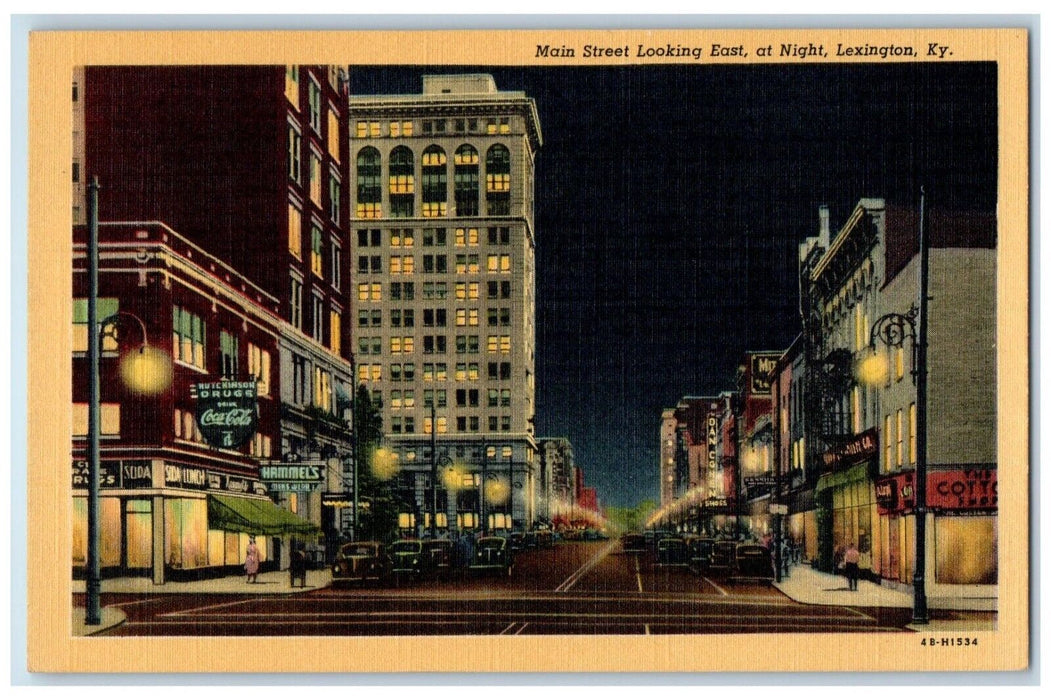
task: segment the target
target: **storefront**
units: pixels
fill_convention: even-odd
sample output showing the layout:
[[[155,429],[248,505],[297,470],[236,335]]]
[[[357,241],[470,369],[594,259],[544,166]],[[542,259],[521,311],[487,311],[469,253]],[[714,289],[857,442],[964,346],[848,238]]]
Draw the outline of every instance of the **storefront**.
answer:
[[[928,547],[928,595],[961,595],[960,587],[966,587],[980,596],[984,587],[993,587],[997,582],[997,478],[995,469],[940,469],[927,473]],[[879,564],[879,573],[884,579],[911,585],[915,560],[915,476],[913,471],[881,478],[876,484],[882,554]]]
[[[266,567],[277,567],[283,539],[314,534],[318,527],[273,504],[263,483],[240,475],[162,460],[103,461],[100,467],[100,565],[104,576],[145,575],[162,584],[167,578],[219,574],[242,565],[249,537],[255,535]],[[73,534],[72,563],[74,571],[85,569],[87,554],[87,496],[85,486],[86,464],[74,463]]]
[[[794,492],[789,500],[789,514],[785,520],[784,532],[799,553],[800,561],[805,562],[812,562],[818,557],[818,545],[817,522],[813,490],[806,489],[801,491]]]
[[[854,435],[835,449],[822,455],[824,471],[815,487],[815,516],[818,539],[818,559],[820,568],[826,571],[833,571],[841,559],[842,554],[853,543],[860,553],[859,567],[863,574],[874,572],[874,563],[880,559],[879,541],[872,530],[877,523],[876,504],[871,476],[878,456],[878,435],[873,428]]]

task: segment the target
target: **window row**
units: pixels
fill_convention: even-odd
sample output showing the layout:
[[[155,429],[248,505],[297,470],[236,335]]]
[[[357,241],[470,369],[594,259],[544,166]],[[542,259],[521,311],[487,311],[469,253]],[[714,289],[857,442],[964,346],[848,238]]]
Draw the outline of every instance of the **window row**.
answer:
[[[388,242],[391,248],[413,248],[417,239],[413,229],[388,229]],[[480,244],[479,228],[452,228],[452,239],[456,247],[474,247]],[[423,247],[444,247],[448,245],[448,230],[444,228],[422,228],[421,242]],[[379,247],[383,245],[382,229],[357,229],[357,244],[359,248],[372,247]],[[510,245],[510,226],[486,227],[486,240],[489,245]]]
[[[427,119],[419,121],[422,135],[469,134],[479,134],[494,135],[511,133],[511,124],[510,117],[481,118]],[[354,126],[355,139],[388,137],[397,138],[414,136],[415,126],[414,120],[356,120]]]
[[[416,432],[416,422],[414,416],[395,416],[390,417],[391,434],[412,434]],[[480,432],[480,420],[478,416],[457,416],[456,421],[456,432]],[[511,415],[502,416],[488,416],[488,432],[511,432]],[[449,425],[447,416],[437,416],[434,425],[438,434],[444,434],[449,432]],[[427,435],[432,433],[432,419],[428,416],[422,420],[422,433]]]
[[[392,363],[389,368],[391,382],[412,382],[416,380],[416,363]],[[422,380],[426,382],[449,380],[448,363],[442,362],[422,364]],[[454,364],[454,377],[457,382],[479,380],[480,363],[465,362]],[[362,382],[374,382],[383,380],[383,365],[376,363],[362,363],[358,365],[358,380]],[[511,362],[488,362],[487,367],[487,379],[492,380],[511,380]]]
[[[324,345],[326,341],[325,330],[326,311],[323,296],[315,292],[311,296],[311,310],[309,334],[317,343]],[[300,330],[304,331],[303,288],[303,282],[294,276],[290,280],[290,304],[289,321],[291,325]],[[330,308],[327,313],[328,339],[327,346],[336,356],[342,353],[342,312],[334,308]]]
[[[312,146],[306,157],[306,180],[304,184],[303,140],[299,130],[296,126],[289,124],[287,146],[288,178],[307,193],[311,202],[320,209],[326,205],[330,217],[334,223],[340,223],[342,187],[336,167],[329,167],[327,178],[323,174],[323,155]],[[323,189],[327,189],[327,203],[322,198]],[[338,161],[338,150],[333,157]]]
[[[414,152],[406,146],[398,146],[390,152],[387,169],[386,190],[390,218],[410,218],[416,216],[416,165]],[[420,215],[425,218],[449,216],[449,176],[448,159],[444,150],[438,146],[432,145],[424,149],[420,163]],[[381,218],[383,213],[384,184],[381,153],[370,145],[360,150],[356,158],[357,187],[355,216],[362,219]],[[462,144],[453,156],[453,216],[480,216],[480,180],[478,151],[470,144]],[[510,178],[511,170],[510,151],[503,144],[495,144],[486,151],[485,166],[486,215],[501,216],[510,214]]]
[[[310,223],[310,245],[308,253],[311,273],[321,279],[327,279],[335,289],[342,289],[342,248],[336,236],[328,236],[328,243],[326,247],[326,237],[320,225],[314,221]],[[302,213],[298,206],[290,202],[288,208],[288,246],[290,254],[298,260],[304,260]],[[325,251],[328,247],[328,266],[325,265]]]
[[[906,413],[900,408],[893,414],[886,414],[884,418],[883,441],[884,446],[883,465],[883,471],[892,471],[907,464],[915,464],[917,457],[917,446],[916,442],[917,430],[916,404],[911,402]]]

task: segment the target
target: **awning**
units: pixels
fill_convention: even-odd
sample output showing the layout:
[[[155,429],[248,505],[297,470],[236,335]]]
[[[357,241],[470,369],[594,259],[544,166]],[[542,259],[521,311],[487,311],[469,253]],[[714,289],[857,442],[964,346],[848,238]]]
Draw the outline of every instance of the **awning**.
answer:
[[[823,474],[819,478],[815,487],[815,492],[823,491],[830,488],[868,479],[868,463],[863,463],[854,466],[846,470]]]
[[[317,526],[266,500],[214,494],[208,494],[208,528],[236,532],[242,532],[255,535],[312,534],[320,530]]]

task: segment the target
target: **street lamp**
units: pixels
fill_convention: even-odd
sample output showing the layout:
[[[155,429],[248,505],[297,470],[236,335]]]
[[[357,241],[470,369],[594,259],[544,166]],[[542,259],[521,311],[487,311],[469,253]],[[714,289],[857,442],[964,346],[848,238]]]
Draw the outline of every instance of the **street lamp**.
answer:
[[[925,587],[926,551],[927,394],[927,362],[929,259],[929,240],[925,229],[924,196],[921,189],[919,229],[920,283],[918,307],[914,304],[906,314],[889,313],[877,319],[871,329],[868,355],[858,363],[855,370],[862,381],[884,381],[890,365],[884,356],[876,351],[877,339],[888,348],[903,349],[907,340],[912,343],[915,361],[913,378],[916,388],[916,462],[915,473],[916,559],[913,581],[914,595],[913,624],[927,624],[929,620]]]
[[[171,358],[162,351],[149,345],[145,324],[138,316],[122,310],[99,321],[98,316],[98,271],[99,267],[98,230],[98,181],[94,176],[88,187],[88,210],[89,230],[87,250],[88,278],[88,294],[87,303],[89,379],[88,414],[88,472],[86,609],[85,624],[94,626],[101,624],[100,527],[100,427],[101,419],[100,368],[101,347],[105,337],[118,341],[121,321],[129,319],[136,321],[142,334],[142,346],[124,354],[120,361],[120,372],[122,381],[130,391],[145,396],[157,395],[167,390],[171,383]]]

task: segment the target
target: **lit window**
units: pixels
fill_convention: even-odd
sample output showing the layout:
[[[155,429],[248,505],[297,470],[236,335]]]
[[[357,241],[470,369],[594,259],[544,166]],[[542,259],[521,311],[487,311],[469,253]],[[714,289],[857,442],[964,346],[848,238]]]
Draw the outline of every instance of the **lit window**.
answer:
[[[292,104],[298,107],[299,101],[299,70],[298,66],[291,66],[286,66],[285,83],[285,96]]]
[[[895,364],[895,376],[897,380],[901,380],[904,375],[904,367],[905,363],[904,360],[905,354],[904,347],[899,347],[894,350]]]
[[[178,305],[173,305],[173,360],[205,370],[204,352],[205,348],[205,328],[201,317]]]
[[[356,217],[366,219],[381,217],[381,201],[382,197],[381,180],[381,158],[378,149],[367,147],[360,150],[357,157],[357,188]],[[361,236],[364,231],[359,231],[359,245]]]
[[[327,114],[327,125],[328,133],[327,144],[329,153],[334,160],[338,162],[340,158],[339,153],[339,118],[335,111],[330,109]]]
[[[311,269],[314,275],[320,278],[323,277],[323,256],[324,242],[322,232],[316,225],[312,225],[311,236]]]
[[[302,146],[301,137],[298,131],[290,125],[288,129],[288,169],[289,178],[294,182],[301,183],[301,150]]]
[[[310,198],[313,203],[319,207],[321,206],[321,193],[322,189],[321,184],[321,163],[320,159],[315,153],[311,152],[309,158],[309,186]]]
[[[329,346],[332,352],[338,356],[341,352],[341,313],[335,310],[330,310],[330,339]]]
[[[896,466],[902,466],[904,458],[904,444],[903,417],[901,409],[898,409],[896,413],[896,428],[897,432],[896,453]]]
[[[115,436],[120,434],[120,403],[101,403],[100,408],[99,434],[105,436]],[[73,419],[72,434],[77,437],[86,436],[88,432],[88,403],[73,403]]]
[[[87,352],[88,340],[87,299],[75,299],[73,306],[73,352]],[[97,318],[100,321],[119,312],[119,302],[117,298],[99,298],[96,306]],[[112,335],[106,335],[102,340],[101,348],[103,352],[118,350],[118,343]]]
[[[289,202],[288,211],[288,247],[291,254],[299,260],[302,256],[302,234],[301,211],[294,205]]]
[[[309,117],[311,126],[315,132],[320,134],[321,130],[321,90],[319,85],[311,78],[308,87]]]
[[[270,392],[270,381],[271,359],[270,352],[252,343],[248,343],[248,374],[257,380],[257,393],[261,396],[268,396]]]
[[[238,365],[239,345],[238,338],[226,330],[220,330],[220,344],[219,369],[221,377],[233,379],[238,377]]]
[[[893,438],[892,431],[891,416],[887,414],[884,420],[884,470],[889,471],[893,468],[892,453]]]
[[[445,152],[437,146],[430,146],[423,153],[421,176],[422,176],[422,198],[423,216],[429,218],[447,215],[447,158]]]
[[[401,145],[392,151],[390,155],[389,175],[388,184],[392,217],[413,217],[414,171],[413,152],[408,148]]]
[[[488,214],[497,216],[510,214],[510,153],[506,147],[500,144],[494,144],[488,151],[486,157],[486,195]]]
[[[917,424],[916,403],[911,403],[909,407],[909,459],[910,463],[915,464],[917,460]]]
[[[454,155],[454,182],[455,214],[460,217],[479,216],[479,159],[477,150],[466,144],[458,148]]]

